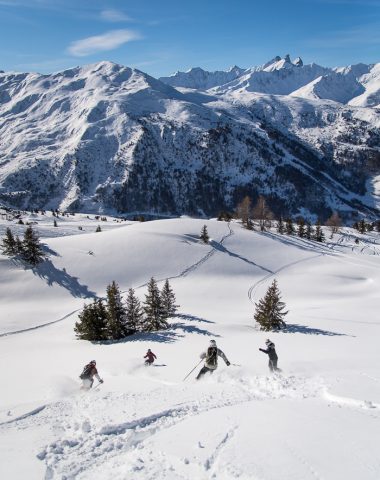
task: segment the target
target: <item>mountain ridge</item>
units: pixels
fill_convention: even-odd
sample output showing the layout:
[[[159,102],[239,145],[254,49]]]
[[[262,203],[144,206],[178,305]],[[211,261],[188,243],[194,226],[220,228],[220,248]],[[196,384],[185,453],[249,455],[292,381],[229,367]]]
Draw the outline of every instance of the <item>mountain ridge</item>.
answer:
[[[0,200],[15,206],[97,211],[111,210],[124,213],[142,211],[166,214],[214,215],[221,209],[232,210],[246,193],[254,199],[264,193],[276,214],[327,216],[336,209],[349,219],[359,215],[377,216],[379,211],[380,137],[380,113],[373,104],[376,99],[377,66],[358,66],[332,71],[329,78],[347,81],[348,87],[352,87],[351,78],[360,73],[364,78],[362,96],[372,106],[362,107],[317,96],[324,89],[333,92],[320,74],[311,88],[280,95],[272,92],[288,91],[295,77],[297,86],[301,79],[310,78],[326,67],[304,65],[301,59],[275,58],[263,66],[245,70],[235,66],[224,72],[235,78],[226,83],[203,90],[170,85],[139,70],[106,61],[65,70],[54,74],[0,73]],[[198,68],[191,72],[210,84],[226,80],[220,72],[212,79],[203,76]],[[268,91],[257,91],[256,84]]]

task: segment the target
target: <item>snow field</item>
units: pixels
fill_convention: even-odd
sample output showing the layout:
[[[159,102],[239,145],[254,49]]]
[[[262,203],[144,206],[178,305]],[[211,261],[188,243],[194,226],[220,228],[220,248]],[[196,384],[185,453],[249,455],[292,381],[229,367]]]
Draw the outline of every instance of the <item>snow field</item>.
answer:
[[[185,218],[118,226],[107,232],[44,239],[52,254],[45,276],[0,257],[0,295],[7,300],[3,311],[2,334],[29,328],[63,317],[84,304],[87,290],[103,296],[107,284],[115,279],[124,292],[132,285],[143,301],[146,283],[153,274],[159,281],[169,277],[181,307],[169,330],[150,334],[140,334],[114,344],[94,344],[74,339],[75,312],[60,322],[17,334],[2,336],[0,353],[3,389],[0,401],[0,478],[25,479],[213,479],[379,479],[380,469],[377,447],[380,437],[380,386],[378,341],[380,324],[376,316],[380,276],[376,234],[361,237],[363,245],[359,250],[354,241],[356,233],[347,228],[323,245],[269,233],[247,232],[239,224]],[[286,319],[288,326],[284,332],[267,334],[254,328],[253,317],[254,305],[275,277],[290,312]],[[183,378],[199,361],[199,354],[206,349],[210,339],[215,339],[232,364],[228,368],[221,359],[217,372],[198,383],[194,380],[201,364],[184,383]],[[84,364],[95,357],[104,384],[89,392],[79,390],[79,374]],[[259,351],[268,335],[276,344],[282,374],[268,375],[267,357]],[[144,367],[142,358],[149,347],[159,356],[153,367]],[[209,246],[198,243],[198,234],[205,223],[212,239]],[[48,281],[52,271],[61,273],[65,269],[67,282]],[[17,287],[24,288],[24,282],[30,293],[22,299],[23,311],[17,306],[20,302]],[[41,315],[25,315],[25,311],[36,309],[40,303]],[[73,278],[81,287],[81,295],[74,295]]]

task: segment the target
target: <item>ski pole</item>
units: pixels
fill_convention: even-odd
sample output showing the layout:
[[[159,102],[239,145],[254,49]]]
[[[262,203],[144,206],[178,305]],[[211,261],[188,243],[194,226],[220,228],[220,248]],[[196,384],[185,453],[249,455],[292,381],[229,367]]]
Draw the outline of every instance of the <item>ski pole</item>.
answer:
[[[188,378],[193,371],[197,368],[204,359],[202,358],[192,370],[187,374],[183,380],[184,381]]]
[[[99,387],[103,382],[99,382],[93,389],[93,390]]]
[[[240,367],[243,365],[239,364],[231,363],[232,366],[236,366]]]

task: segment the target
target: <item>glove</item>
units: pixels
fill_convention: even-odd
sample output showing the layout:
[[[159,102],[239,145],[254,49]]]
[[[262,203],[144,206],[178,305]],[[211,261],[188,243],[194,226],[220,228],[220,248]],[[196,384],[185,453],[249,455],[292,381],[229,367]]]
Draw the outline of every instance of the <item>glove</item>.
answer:
[[[230,362],[228,360],[226,363],[227,366],[230,366]]]
[[[101,379],[99,381],[101,384],[105,382],[103,381],[105,380]]]

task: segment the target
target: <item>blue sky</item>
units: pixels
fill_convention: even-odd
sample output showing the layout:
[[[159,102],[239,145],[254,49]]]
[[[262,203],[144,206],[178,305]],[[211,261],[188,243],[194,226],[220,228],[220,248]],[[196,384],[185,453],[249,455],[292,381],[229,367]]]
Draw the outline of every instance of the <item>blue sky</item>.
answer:
[[[313,62],[328,66],[344,65],[361,62],[376,63],[380,61],[380,0],[193,0],[189,1],[181,0],[0,0],[0,70],[52,72],[77,65],[107,60],[138,68],[156,77],[197,66],[210,70],[225,69],[234,64],[245,67],[262,64],[276,55],[290,54],[292,58],[301,56],[307,64]]]

